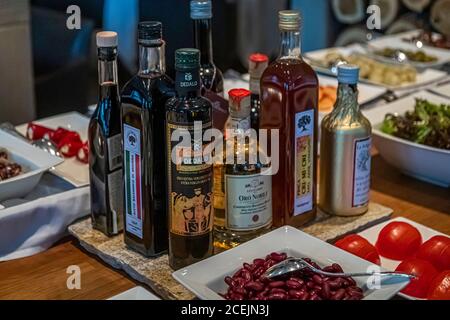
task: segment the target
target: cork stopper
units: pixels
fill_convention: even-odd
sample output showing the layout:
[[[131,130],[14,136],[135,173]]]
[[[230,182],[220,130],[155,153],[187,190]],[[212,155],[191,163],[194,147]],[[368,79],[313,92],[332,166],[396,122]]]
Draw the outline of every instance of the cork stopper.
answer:
[[[300,29],[301,25],[301,16],[299,11],[293,10],[282,10],[284,11],[279,11],[279,29],[282,31],[297,31]]]
[[[118,47],[118,35],[116,32],[110,31],[101,31],[103,32],[98,32],[96,35],[96,43],[98,48]]]
[[[233,89],[228,92],[229,98],[229,108],[230,114],[233,114],[235,116],[244,118],[250,116],[251,93],[248,89],[239,88],[237,89]]]
[[[267,67],[269,62],[269,59],[267,55],[259,53],[254,53],[249,56],[249,73],[252,78],[260,79],[262,74]]]

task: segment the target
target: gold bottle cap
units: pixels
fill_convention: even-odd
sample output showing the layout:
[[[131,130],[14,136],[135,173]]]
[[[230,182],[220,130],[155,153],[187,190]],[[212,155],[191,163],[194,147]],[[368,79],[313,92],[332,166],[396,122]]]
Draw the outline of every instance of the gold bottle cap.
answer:
[[[299,11],[293,10],[282,10],[284,11],[279,11],[279,28],[280,30],[291,31],[296,31],[300,29],[301,25],[301,16]]]

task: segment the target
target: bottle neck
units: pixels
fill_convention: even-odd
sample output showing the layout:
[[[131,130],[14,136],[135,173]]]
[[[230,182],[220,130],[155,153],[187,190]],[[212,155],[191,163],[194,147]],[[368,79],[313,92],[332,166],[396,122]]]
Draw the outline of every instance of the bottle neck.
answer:
[[[117,48],[98,48],[98,71],[99,87],[110,86],[114,85],[118,88],[117,62]],[[99,90],[101,96],[103,91],[104,90]],[[105,98],[105,97],[100,96],[100,99]]]
[[[282,30],[281,33],[281,43],[280,54],[279,58],[288,58],[301,59],[301,34],[299,30],[293,31]]]
[[[194,37],[195,47],[200,50],[201,55],[201,59],[200,61],[201,65],[208,64],[213,64],[213,59],[212,36],[212,19],[194,19]]]
[[[182,70],[176,70],[175,86],[177,97],[182,98],[195,98],[200,96],[201,83],[200,78],[200,72],[198,68],[194,69]]]
[[[337,91],[337,98],[334,109],[338,112],[355,113],[359,112],[358,95],[357,84],[349,84],[339,83]]]
[[[145,45],[139,44],[139,75],[143,76],[151,74],[165,74],[165,45],[163,41],[161,43],[153,45]]]
[[[249,88],[252,94],[255,95],[260,95],[260,78],[250,76]]]

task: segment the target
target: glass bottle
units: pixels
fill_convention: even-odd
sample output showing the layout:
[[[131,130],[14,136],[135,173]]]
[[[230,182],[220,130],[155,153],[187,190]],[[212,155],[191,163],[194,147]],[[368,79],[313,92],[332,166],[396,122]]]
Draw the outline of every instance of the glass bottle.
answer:
[[[89,164],[91,199],[91,211],[93,228],[97,229],[109,236],[115,235],[122,231],[123,224],[122,213],[123,209],[122,180],[121,128],[120,123],[120,101],[118,89],[117,64],[117,50],[118,40],[117,33],[105,31],[97,33],[96,38],[98,53],[99,95],[99,101],[90,121],[88,133],[89,139]]]
[[[124,87],[122,93],[122,116],[124,159],[124,183],[125,243],[131,248],[146,256],[153,256],[161,254],[167,250],[168,243],[167,212],[165,155],[163,151],[165,147],[165,102],[174,95],[173,81],[165,73],[165,44],[162,38],[162,23],[154,21],[139,23],[138,28],[139,54],[139,72]]]
[[[370,184],[371,146],[371,124],[364,116],[359,109],[357,84],[359,76],[359,67],[350,65],[340,65],[338,69],[338,86],[337,99],[333,111],[324,117],[321,126],[319,202],[319,207],[327,213],[342,216],[351,216],[363,214],[368,210]]]
[[[272,198],[277,200],[273,202],[273,224],[278,227],[287,224],[295,226],[300,226],[315,218],[316,210],[317,148],[317,135],[318,81],[317,76],[311,67],[302,59],[300,45],[301,41],[300,32],[301,19],[298,11],[279,11],[279,26],[281,33],[281,48],[279,57],[264,72],[261,79],[261,102],[260,129],[279,129],[279,168],[272,180]],[[273,161],[274,155],[269,154]]]
[[[210,101],[200,95],[201,84],[200,77],[200,52],[196,49],[178,49],[175,54],[176,82],[175,81],[176,96],[166,103],[167,113],[166,118],[167,152],[166,150],[169,209],[169,265],[176,270],[211,256],[213,252],[213,171],[212,160],[203,156],[203,151],[209,143],[203,141],[205,131],[212,128],[212,106]],[[184,139],[178,143],[179,138]]]
[[[251,91],[244,89],[231,89],[229,93],[229,117],[226,128],[226,149],[222,156],[223,166],[215,168],[214,178],[218,180],[218,186],[215,179],[214,198],[219,190],[219,197],[223,197],[223,208],[215,208],[215,247],[223,249],[228,249],[252,239],[264,233],[271,227],[272,219],[272,193],[271,188],[272,176],[263,174],[265,167],[259,160],[260,154],[258,147],[256,131],[251,128],[251,110],[250,106],[251,100]]]
[[[190,15],[194,25],[194,39],[195,47],[200,50],[200,72],[203,88],[207,91],[211,91],[222,96],[223,96],[223,76],[221,70],[217,68],[213,60],[212,29],[212,5],[211,0],[192,0],[190,3]]]
[[[251,93],[251,127],[256,130],[259,130],[260,99],[260,82],[262,74],[267,67],[269,60],[268,56],[260,53],[254,53],[249,56],[249,71],[250,79],[249,86]]]

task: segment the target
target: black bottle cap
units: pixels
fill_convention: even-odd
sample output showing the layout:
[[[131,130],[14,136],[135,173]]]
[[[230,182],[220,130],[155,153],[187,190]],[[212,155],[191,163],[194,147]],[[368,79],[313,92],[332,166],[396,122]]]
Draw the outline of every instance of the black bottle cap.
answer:
[[[162,23],[158,21],[143,21],[145,22],[140,22],[138,25],[138,42],[144,44],[146,44],[158,42],[162,39]]]
[[[183,48],[181,49],[177,49],[175,53],[175,66],[176,70],[185,70],[199,68],[200,66],[200,52],[198,49],[190,48]]]

